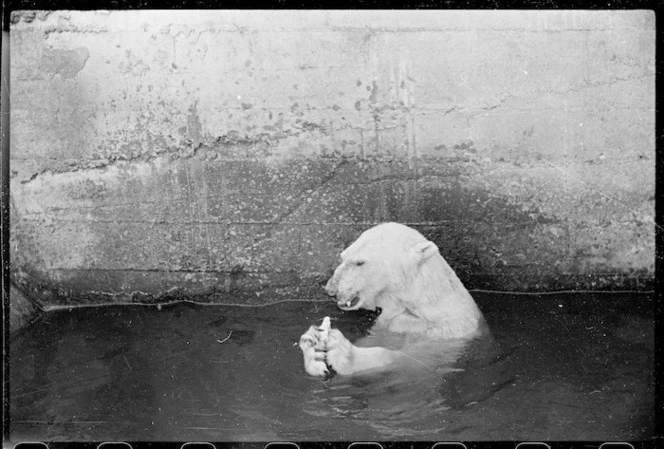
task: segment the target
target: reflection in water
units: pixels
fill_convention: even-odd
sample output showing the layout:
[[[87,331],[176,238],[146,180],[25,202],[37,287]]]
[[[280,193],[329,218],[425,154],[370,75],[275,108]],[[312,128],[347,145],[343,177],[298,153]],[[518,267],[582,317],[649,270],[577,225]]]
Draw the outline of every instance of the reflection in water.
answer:
[[[346,377],[335,376],[316,389],[304,409],[305,413],[320,417],[351,419],[355,421],[362,421],[385,438],[417,439],[422,436],[443,434],[448,426],[449,410],[477,403],[489,398],[493,393],[506,386],[515,379],[505,354],[491,336],[485,336],[470,342],[427,342],[409,353],[418,356],[419,360],[393,370]],[[390,347],[383,339],[378,338],[374,343]]]
[[[415,436],[425,434],[429,435],[438,433],[445,430],[439,424],[432,427],[426,427],[427,422],[444,423],[444,413],[448,408],[435,387],[437,376],[433,373],[408,378],[393,372],[389,373],[367,375],[355,378],[336,378],[328,382],[327,386],[314,391],[311,401],[305,405],[304,411],[313,415],[331,418],[341,418],[364,422],[371,428],[387,438]]]
[[[111,307],[52,312],[11,341],[11,432],[13,440],[89,441],[130,440],[244,441],[305,440],[355,441],[362,440],[633,440],[654,435],[652,301],[647,295],[545,296],[474,295],[491,327],[493,338],[482,338],[463,348],[433,347],[416,353],[418,360],[390,372],[335,377],[327,381],[306,375],[297,342],[303,330],[327,315],[352,342],[365,335],[371,325],[372,313],[341,313],[333,303],[287,303],[257,308],[175,305],[157,309],[145,307]],[[388,336],[372,335],[368,340],[398,347],[403,342],[382,340]]]

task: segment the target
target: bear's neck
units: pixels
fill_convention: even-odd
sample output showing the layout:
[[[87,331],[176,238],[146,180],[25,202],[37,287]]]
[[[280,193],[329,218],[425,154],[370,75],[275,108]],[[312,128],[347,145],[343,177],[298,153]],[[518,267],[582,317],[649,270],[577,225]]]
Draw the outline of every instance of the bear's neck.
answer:
[[[386,306],[379,317],[376,324],[396,332],[414,332],[427,333],[432,337],[445,339],[466,338],[477,334],[483,323],[483,317],[473,298],[444,259],[438,255],[434,255],[422,264],[417,274],[405,291],[394,294],[385,302]]]

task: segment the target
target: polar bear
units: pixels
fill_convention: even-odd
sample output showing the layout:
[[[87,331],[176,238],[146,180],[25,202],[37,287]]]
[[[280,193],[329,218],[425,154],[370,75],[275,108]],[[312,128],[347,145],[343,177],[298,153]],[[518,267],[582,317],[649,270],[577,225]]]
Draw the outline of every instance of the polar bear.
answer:
[[[399,363],[418,361],[434,352],[447,352],[446,361],[454,361],[466,343],[489,332],[483,316],[472,297],[439,252],[438,247],[413,228],[397,223],[383,223],[367,230],[340,255],[341,262],[325,286],[326,293],[335,297],[339,308],[345,311],[363,309],[380,310],[369,335],[381,338],[364,337],[353,344],[338,330],[312,326],[301,336],[299,345],[303,352],[305,369],[312,376],[327,376],[332,371],[342,375],[349,375],[376,369],[380,370]],[[385,345],[373,345],[377,340]]]

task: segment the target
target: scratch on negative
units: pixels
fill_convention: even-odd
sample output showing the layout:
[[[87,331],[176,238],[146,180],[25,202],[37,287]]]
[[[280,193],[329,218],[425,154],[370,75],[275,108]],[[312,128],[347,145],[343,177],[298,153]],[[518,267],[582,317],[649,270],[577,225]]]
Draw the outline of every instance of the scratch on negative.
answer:
[[[230,331],[227,337],[222,340],[217,340],[218,343],[222,343],[226,342],[229,338],[230,340],[231,334],[232,336],[232,331]]]
[[[133,370],[127,359],[125,355],[123,355],[124,360],[128,367],[130,371],[134,371]]]
[[[428,365],[414,357],[411,356],[400,350],[396,349],[394,350],[396,351],[416,362],[420,364],[428,369],[433,372],[435,371],[432,367]]]

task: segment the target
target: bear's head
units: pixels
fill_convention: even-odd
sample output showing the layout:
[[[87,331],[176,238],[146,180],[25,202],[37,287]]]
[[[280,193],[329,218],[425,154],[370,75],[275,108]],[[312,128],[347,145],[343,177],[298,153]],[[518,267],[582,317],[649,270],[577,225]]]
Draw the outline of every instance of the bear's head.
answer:
[[[337,304],[342,310],[375,309],[382,306],[383,299],[407,291],[409,286],[420,270],[421,265],[434,255],[438,255],[438,248],[434,243],[429,241],[416,230],[397,223],[383,223],[364,232],[357,240],[341,253],[341,263],[337,268],[325,287],[326,293],[337,298]]]

